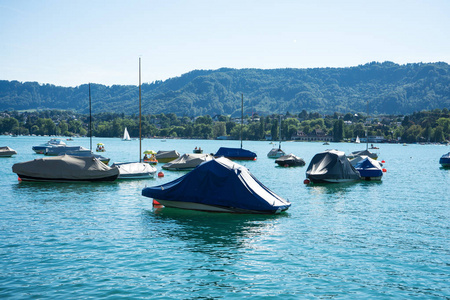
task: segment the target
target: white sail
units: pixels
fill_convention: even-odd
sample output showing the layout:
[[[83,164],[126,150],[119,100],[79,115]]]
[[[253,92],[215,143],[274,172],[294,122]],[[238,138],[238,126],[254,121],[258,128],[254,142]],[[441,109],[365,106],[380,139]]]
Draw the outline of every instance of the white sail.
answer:
[[[359,136],[358,135],[355,141],[355,143],[359,144],[360,142]]]
[[[128,132],[126,127],[125,127],[123,139],[125,141],[130,141],[131,139]]]

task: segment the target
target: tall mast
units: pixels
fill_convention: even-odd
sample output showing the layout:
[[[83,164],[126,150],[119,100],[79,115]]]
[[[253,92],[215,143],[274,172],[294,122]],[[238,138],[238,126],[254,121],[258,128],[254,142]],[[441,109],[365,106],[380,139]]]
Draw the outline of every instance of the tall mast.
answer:
[[[240,134],[241,146],[241,150],[243,146],[242,143],[242,136],[243,120],[243,93],[241,93],[241,123]]]
[[[368,125],[366,128],[366,150],[368,150]],[[369,111],[369,103],[367,100],[367,121],[368,123]]]
[[[281,149],[281,115],[280,113],[279,122],[279,149]]]
[[[89,85],[89,111],[90,115],[89,120],[89,128],[90,144],[90,149],[92,153],[92,122],[91,105],[91,95],[90,82]]]
[[[142,154],[141,143],[142,139],[141,138],[141,101],[141,58],[139,58],[139,162],[141,162],[141,152]]]

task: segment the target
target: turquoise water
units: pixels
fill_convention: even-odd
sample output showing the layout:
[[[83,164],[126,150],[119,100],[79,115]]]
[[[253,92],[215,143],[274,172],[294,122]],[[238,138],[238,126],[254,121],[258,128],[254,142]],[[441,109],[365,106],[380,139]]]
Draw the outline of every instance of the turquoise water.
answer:
[[[164,171],[165,177],[148,180],[106,183],[19,183],[11,168],[14,163],[41,157],[31,151],[31,146],[46,142],[50,138],[38,137],[9,137],[1,136],[0,146],[7,145],[19,152],[14,158],[0,158],[0,188],[2,192],[0,207],[0,298],[23,299],[149,298],[154,299],[275,299],[364,299],[368,298],[387,299],[450,299],[450,170],[440,169],[439,157],[450,150],[447,146],[417,145],[380,145],[379,158],[385,160],[386,172],[381,183],[365,182],[341,185],[304,186],[306,167],[281,168],[265,156],[273,146],[266,142],[244,142],[244,148],[257,152],[258,161],[242,162],[255,176],[273,191],[292,202],[292,206],[286,213],[275,216],[220,214],[178,210],[169,208],[153,209],[151,199],[141,196],[141,188],[170,181],[185,173]],[[215,152],[220,146],[239,147],[239,141],[171,140],[144,140],[142,149],[167,150],[175,149],[181,153],[191,152],[195,146],[201,146],[205,153]],[[94,138],[94,143],[103,142],[107,150],[104,154],[113,162],[138,160],[139,141],[123,142],[118,139]],[[282,143],[282,149],[304,158],[308,165],[314,154],[330,147],[348,152],[364,149],[365,145],[306,143]],[[89,147],[88,138],[79,138],[67,143]]]

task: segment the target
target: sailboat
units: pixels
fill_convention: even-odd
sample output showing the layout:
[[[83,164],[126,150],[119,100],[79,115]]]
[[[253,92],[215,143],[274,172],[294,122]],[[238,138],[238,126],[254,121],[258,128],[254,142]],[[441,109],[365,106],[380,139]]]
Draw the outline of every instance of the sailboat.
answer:
[[[360,143],[360,139],[358,135],[355,141],[356,144],[359,144]]]
[[[142,138],[141,115],[141,60],[139,57],[139,162],[116,163],[112,166],[116,166],[119,170],[119,175],[118,179],[146,179],[154,177],[156,173],[156,168],[148,163],[143,162],[141,152],[142,154]],[[127,128],[125,128],[124,135],[124,140],[130,140]]]
[[[222,156],[232,160],[256,160],[257,155],[253,152],[245,149],[243,149],[242,142],[242,137],[243,115],[243,94],[241,94],[241,128],[240,133],[241,147],[239,148],[234,148],[220,147],[219,150],[213,155],[217,158]]]
[[[131,141],[131,139],[127,129],[127,127],[125,127],[124,132],[123,139],[121,140],[126,141]]]
[[[280,114],[279,129],[279,147],[277,148],[272,148],[268,154],[267,155],[268,158],[278,158],[285,155],[285,153],[281,148],[281,116]]]

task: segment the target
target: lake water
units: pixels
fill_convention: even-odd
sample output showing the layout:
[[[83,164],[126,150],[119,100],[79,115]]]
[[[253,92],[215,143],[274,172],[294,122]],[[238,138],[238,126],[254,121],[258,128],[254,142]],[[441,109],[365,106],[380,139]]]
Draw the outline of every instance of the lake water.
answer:
[[[439,159],[450,147],[427,145],[380,145],[379,156],[387,170],[382,181],[313,186],[304,185],[306,167],[281,168],[265,156],[273,146],[266,142],[244,142],[244,147],[257,153],[258,161],[242,162],[262,183],[293,204],[286,213],[274,216],[223,214],[189,211],[167,208],[153,209],[151,199],[141,196],[142,188],[167,182],[179,177],[183,172],[164,171],[165,177],[147,180],[105,183],[19,183],[11,168],[14,163],[40,158],[30,148],[49,140],[44,137],[14,137],[0,136],[0,146],[8,145],[19,153],[14,158],[0,158],[0,298],[25,299],[149,298],[154,299],[275,299],[371,299],[450,299],[450,170],[440,169]],[[240,141],[184,140],[145,140],[141,149],[176,150],[181,153],[191,153],[195,146],[200,146],[207,153],[216,152],[220,146],[239,147]],[[325,146],[320,143],[286,142],[281,145],[285,151],[302,157],[308,165],[314,154],[330,148],[348,152],[365,149],[365,145],[338,143]],[[92,143],[103,142],[107,150],[104,154],[113,162],[138,160],[139,141],[123,142],[119,139],[94,138]],[[89,147],[89,138],[78,138],[68,144]]]

